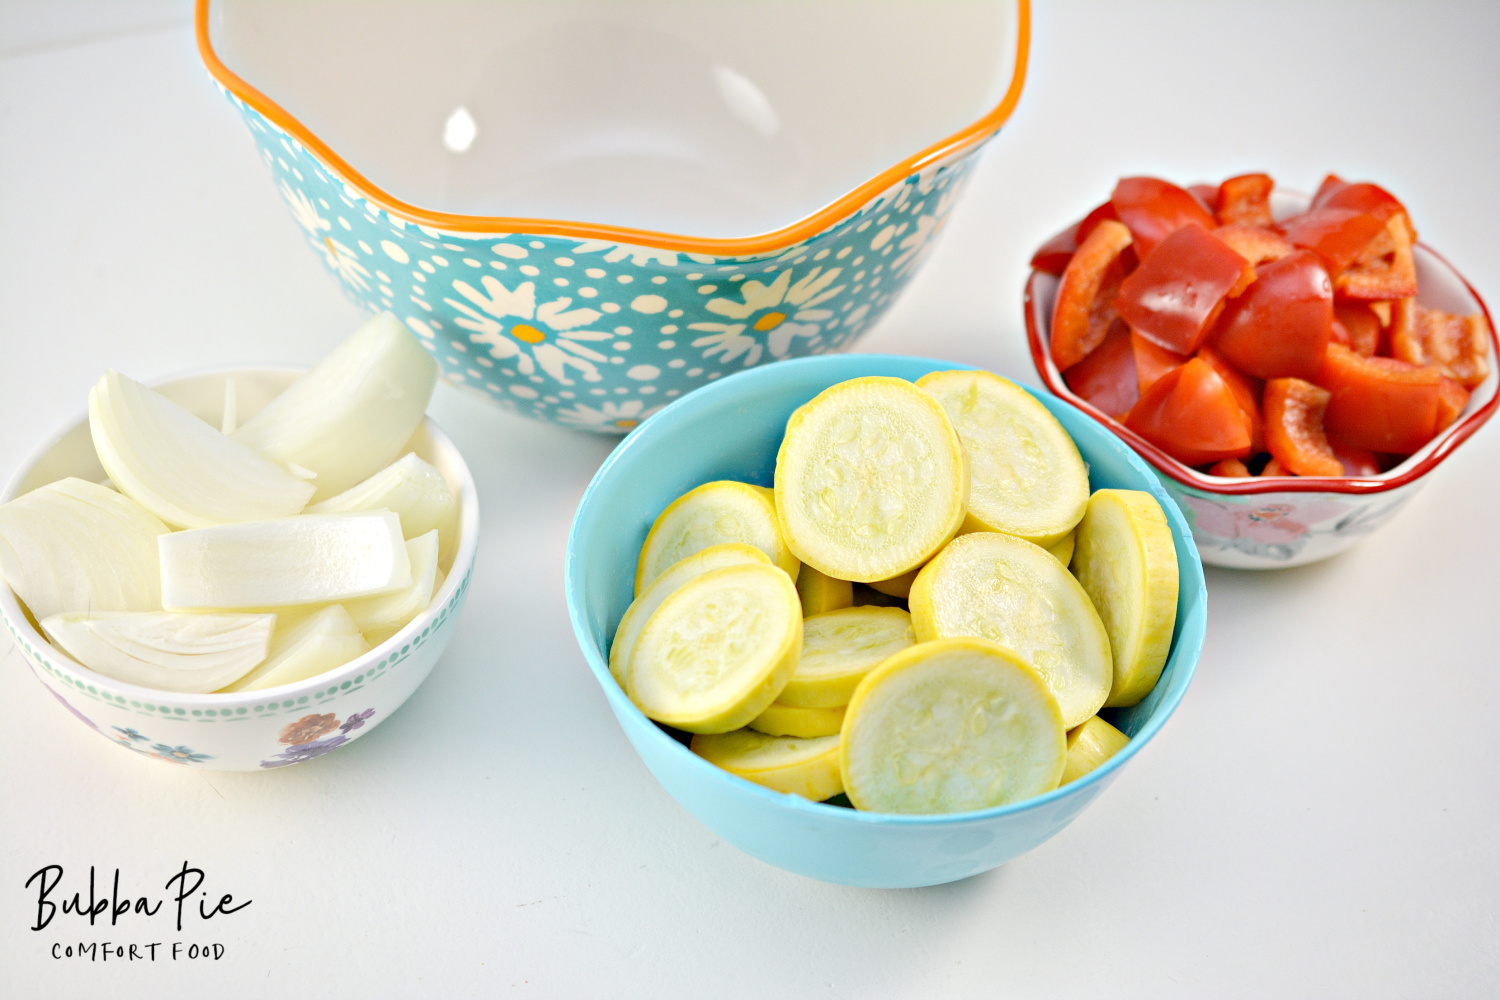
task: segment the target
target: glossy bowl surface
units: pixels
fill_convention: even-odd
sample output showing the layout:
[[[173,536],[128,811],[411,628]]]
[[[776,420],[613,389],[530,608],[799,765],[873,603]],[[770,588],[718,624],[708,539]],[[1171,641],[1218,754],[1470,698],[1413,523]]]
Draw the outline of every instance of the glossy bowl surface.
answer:
[[[457,449],[436,424],[426,418],[406,448],[437,467],[460,502],[460,539],[443,585],[428,608],[391,639],[342,667],[294,684],[232,694],[189,694],[156,690],[120,682],[89,670],[49,643],[22,608],[14,593],[0,580],[0,619],[37,678],[80,722],[122,748],[160,760],[207,770],[250,771],[275,768],[310,760],[349,744],[391,715],[427,677],[449,641],[467,596],[478,540],[478,503],[472,478]],[[156,384],[155,389],[217,426],[223,408],[225,377],[234,377],[240,417],[248,419],[301,373],[293,368],[242,368],[192,375]],[[85,417],[42,446],[13,476],[0,495],[0,503],[69,475],[98,481],[103,478]]]
[[[1021,95],[1029,41],[1028,0],[930,0],[694,3],[683,0],[366,4],[329,0],[297,5],[198,0],[199,53],[218,85],[242,115],[276,184],[311,245],[351,298],[370,312],[389,309],[402,318],[438,358],[446,379],[513,411],[603,433],[627,432],[671,399],[744,367],[840,349],[876,321],[915,272],[955,204],[977,149],[1000,129]]]
[[[1428,307],[1461,314],[1483,312],[1490,326],[1491,369],[1488,377],[1472,394],[1464,414],[1429,443],[1389,471],[1373,477],[1282,477],[1239,479],[1212,476],[1184,464],[1072,393],[1053,362],[1049,347],[1052,312],[1059,278],[1034,270],[1026,283],[1023,305],[1029,347],[1036,370],[1047,388],[1097,419],[1148,461],[1163,485],[1187,517],[1204,563],[1228,568],[1279,569],[1311,563],[1343,552],[1392,519],[1427,482],[1438,465],[1491,418],[1500,403],[1500,344],[1488,308],[1476,290],[1437,252],[1419,242],[1413,250],[1418,272],[1419,302]],[[1281,219],[1306,208],[1308,197],[1277,191],[1272,198],[1276,216]]]
[[[1133,739],[1123,751],[1085,778],[1032,800],[990,810],[938,816],[912,816],[859,812],[770,791],[705,762],[635,708],[608,671],[607,654],[613,631],[630,602],[638,551],[654,518],[675,497],[704,482],[727,478],[771,486],[777,450],[790,412],[830,385],[862,375],[889,375],[913,380],[931,371],[963,367],[949,362],[900,356],[856,355],[803,359],[736,375],[677,403],[625,440],[600,468],[578,508],[568,542],[565,581],[569,610],[580,646],[624,732],[652,773],[685,809],[729,842],[771,865],[825,881],[865,887],[914,887],[949,882],[993,868],[1048,840],[1078,815],[1148,743],[1181,701],[1202,652],[1207,604],[1201,566],[1186,523],[1143,461],[1093,419],[1052,396],[1037,396],[1073,436],[1090,470],[1091,486],[1149,490],[1162,505],[1172,530],[1180,566],[1178,618],[1171,654],[1156,690],[1137,706],[1103,713]]]

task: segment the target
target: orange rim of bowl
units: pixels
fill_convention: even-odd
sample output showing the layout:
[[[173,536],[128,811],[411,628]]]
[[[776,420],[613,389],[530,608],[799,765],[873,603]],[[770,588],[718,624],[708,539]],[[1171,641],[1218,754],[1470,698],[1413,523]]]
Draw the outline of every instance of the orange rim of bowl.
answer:
[[[747,256],[778,250],[809,239],[850,215],[884,191],[913,174],[985,142],[1002,127],[1014,111],[1025,83],[1030,43],[1030,0],[1017,0],[1016,54],[1012,77],[1001,101],[983,117],[876,175],[814,213],[778,230],[739,238],[705,238],[634,228],[542,218],[479,216],[432,211],[402,201],[371,182],[289,112],[233,72],[216,56],[209,32],[209,0],[196,0],[195,27],[199,55],[211,75],[234,96],[295,138],[371,202],[411,222],[456,233],[523,233],[606,241],[718,256]]]
[[[1299,492],[1374,494],[1402,487],[1426,475],[1484,424],[1500,406],[1500,385],[1485,404],[1441,432],[1437,446],[1411,468],[1389,478],[1323,477],[1256,477],[1228,482],[1211,478],[1176,459],[1129,428],[1071,392],[1053,363],[1036,321],[1035,285],[1042,272],[1033,269],[1025,287],[1024,306],[1027,337],[1034,366],[1048,390],[1084,411],[1130,445],[1160,472],[1181,484],[1203,492],[1230,495]],[[1500,342],[1487,304],[1463,275],[1442,255],[1423,243],[1416,244],[1456,277],[1477,303],[1488,324],[1492,362],[1500,366]]]

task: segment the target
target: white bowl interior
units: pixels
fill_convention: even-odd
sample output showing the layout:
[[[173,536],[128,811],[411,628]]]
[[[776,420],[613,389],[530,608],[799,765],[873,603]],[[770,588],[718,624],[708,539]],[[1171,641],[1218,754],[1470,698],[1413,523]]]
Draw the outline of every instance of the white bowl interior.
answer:
[[[214,426],[220,426],[226,400],[226,380],[234,378],[238,420],[248,420],[302,374],[301,368],[256,368],[192,375],[153,387],[159,392]],[[445,602],[461,581],[451,570],[472,560],[473,534],[477,521],[477,505],[472,480],[454,445],[426,418],[401,453],[414,452],[442,474],[460,504],[459,538],[452,557],[441,568],[449,577],[417,623]],[[0,495],[0,504],[70,475],[98,482],[105,477],[91,439],[86,418],[40,448],[19,470]],[[24,620],[33,632],[30,641],[48,645],[56,661],[74,665],[76,661],[49,643],[4,581],[0,581],[0,610],[16,621]],[[198,700],[208,703],[233,697],[228,695],[198,695],[151,691],[101,677],[78,664],[76,672],[102,686],[134,693],[156,694],[181,701]],[[287,690],[324,683],[369,659],[379,648],[334,671],[287,686]],[[261,697],[266,691],[249,692],[249,697]]]
[[[420,208],[467,215],[537,217],[628,226],[708,237],[737,237],[778,229],[810,214],[889,167],[982,117],[1005,94],[1015,64],[1018,4],[1012,0],[433,0],[425,3],[360,0],[213,0],[209,35],[220,59],[237,75],[275,101],[378,187]]]
[[[1418,278],[1418,301],[1425,307],[1463,315],[1481,311],[1481,304],[1455,270],[1425,246],[1419,245],[1413,249]],[[1500,390],[1500,359],[1492,358],[1489,375],[1472,393],[1463,415],[1426,445],[1398,465],[1383,473],[1366,478],[1377,480],[1398,478],[1422,461],[1458,430],[1463,418],[1487,404]],[[1044,341],[1051,324],[1051,316],[1059,279],[1051,275],[1037,272],[1032,302],[1033,320]],[[1278,191],[1273,194],[1273,213],[1277,219],[1287,218],[1305,209],[1310,200],[1307,196]],[[1057,386],[1064,383],[1049,354],[1045,360],[1046,374]],[[1190,470],[1196,478],[1208,483],[1243,481],[1213,476]]]

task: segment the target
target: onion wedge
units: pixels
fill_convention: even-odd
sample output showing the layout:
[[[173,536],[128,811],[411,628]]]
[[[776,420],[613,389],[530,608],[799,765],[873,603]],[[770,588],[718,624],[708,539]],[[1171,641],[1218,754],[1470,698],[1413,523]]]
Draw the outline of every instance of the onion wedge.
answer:
[[[317,474],[315,501],[329,499],[365,480],[398,456],[420,424],[437,380],[437,363],[400,321],[388,312],[375,316],[252,418],[242,423],[234,439],[277,461],[301,466]]]
[[[49,638],[90,670],[119,681],[162,690],[193,693],[209,693],[240,677],[266,659],[277,616],[269,614],[200,615],[148,612],[144,613],[74,613],[54,615],[40,621]]]
[[[408,454],[341,494],[313,505],[306,510],[306,514],[329,514],[388,509],[399,516],[404,538],[411,540],[435,529],[439,532],[439,562],[447,566],[457,542],[458,503],[446,481],[437,469],[413,453]]]
[[[272,641],[270,656],[258,667],[221,690],[228,692],[259,690],[296,682],[341,666],[368,651],[370,647],[343,605],[333,604],[310,615],[290,621],[278,629]]]
[[[289,516],[302,511],[315,489],[286,469],[222,433],[167,398],[111,369],[92,388],[89,398],[90,431],[100,461],[116,488],[171,526],[192,528]]]

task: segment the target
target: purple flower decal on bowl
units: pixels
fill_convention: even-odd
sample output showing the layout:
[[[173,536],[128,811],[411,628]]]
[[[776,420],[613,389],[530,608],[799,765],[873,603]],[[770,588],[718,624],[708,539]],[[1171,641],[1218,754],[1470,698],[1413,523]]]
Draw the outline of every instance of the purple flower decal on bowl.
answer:
[[[321,756],[348,742],[349,738],[341,733],[323,740],[292,746],[275,757],[261,762],[261,768],[280,767],[302,762]]]
[[[339,728],[346,735],[362,727],[366,721],[375,714],[375,709],[371,708],[359,713],[350,715]]]

